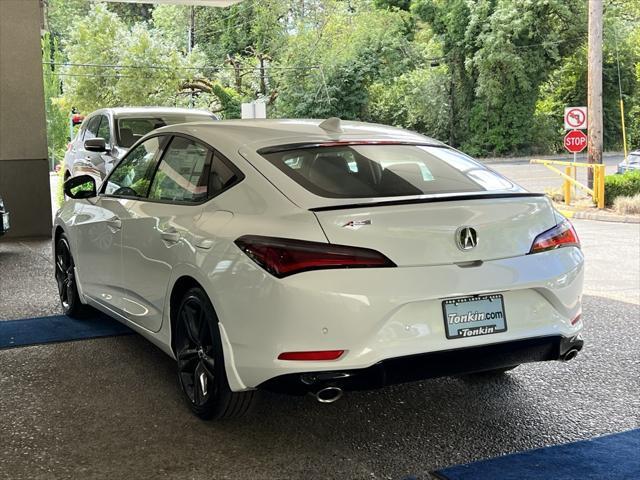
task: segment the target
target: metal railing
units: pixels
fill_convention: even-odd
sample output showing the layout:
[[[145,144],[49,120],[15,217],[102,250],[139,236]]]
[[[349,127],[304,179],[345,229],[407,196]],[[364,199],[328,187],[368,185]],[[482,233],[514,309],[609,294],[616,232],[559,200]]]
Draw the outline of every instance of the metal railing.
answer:
[[[553,160],[532,159],[530,163],[543,165],[560,176],[564,179],[563,188],[564,201],[568,206],[571,202],[571,187],[573,186],[581,189],[588,194],[599,209],[605,208],[605,191],[604,187],[605,169],[605,164],[596,164],[576,162]],[[593,188],[589,188],[588,186],[581,183],[576,179],[577,168],[593,169]],[[565,166],[564,172],[554,166]]]

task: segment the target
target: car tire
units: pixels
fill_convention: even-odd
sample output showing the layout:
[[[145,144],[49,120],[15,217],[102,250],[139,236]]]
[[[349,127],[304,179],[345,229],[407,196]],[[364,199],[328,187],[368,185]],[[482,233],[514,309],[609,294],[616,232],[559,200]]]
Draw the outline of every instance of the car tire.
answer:
[[[75,265],[67,236],[62,233],[56,242],[55,257],[55,276],[58,287],[59,296],[64,315],[76,318],[84,317],[87,313],[88,307],[81,302],[78,291],[75,274]]]
[[[223,419],[243,416],[249,411],[255,400],[255,391],[241,392],[232,392],[227,379],[217,315],[206,293],[199,287],[188,290],[182,299],[176,313],[175,340],[174,344],[177,362],[178,380],[184,397],[193,413],[203,419]]]

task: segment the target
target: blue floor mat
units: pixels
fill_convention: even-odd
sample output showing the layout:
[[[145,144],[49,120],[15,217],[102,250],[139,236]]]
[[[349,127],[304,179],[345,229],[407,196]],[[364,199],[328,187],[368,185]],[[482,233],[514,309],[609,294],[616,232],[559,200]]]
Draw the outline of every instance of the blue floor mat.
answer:
[[[551,480],[555,479],[570,480],[603,480],[607,479],[624,480],[640,480],[640,428],[620,433],[604,436],[584,441],[548,447],[446,468],[432,473],[438,478],[444,480]]]
[[[0,349],[12,348],[23,346],[94,338],[130,334],[134,332],[129,328],[105,315],[97,312],[95,315],[81,320],[74,319],[63,315],[4,321],[0,321]]]

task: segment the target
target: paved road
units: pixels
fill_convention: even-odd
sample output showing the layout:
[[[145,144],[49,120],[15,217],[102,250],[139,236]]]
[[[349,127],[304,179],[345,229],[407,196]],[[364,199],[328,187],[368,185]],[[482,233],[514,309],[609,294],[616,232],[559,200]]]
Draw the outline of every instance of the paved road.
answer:
[[[424,479],[436,468],[546,445],[567,442],[639,427],[640,410],[639,385],[640,331],[640,225],[575,221],[588,260],[584,304],[586,350],[573,362],[524,365],[499,380],[472,381],[450,378],[393,387],[373,392],[351,393],[335,404],[322,406],[309,397],[298,398],[265,394],[251,417],[222,423],[204,423],[191,416],[181,401],[174,376],[173,362],[139,335],[29,347],[0,351],[0,479],[179,479],[380,478],[401,479],[411,475]],[[57,312],[47,242],[0,243],[0,319]]]

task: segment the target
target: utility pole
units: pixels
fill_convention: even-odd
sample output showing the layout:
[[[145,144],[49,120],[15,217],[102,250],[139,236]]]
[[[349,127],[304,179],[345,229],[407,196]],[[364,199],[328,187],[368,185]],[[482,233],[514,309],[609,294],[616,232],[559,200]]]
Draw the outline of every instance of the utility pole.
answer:
[[[187,43],[187,49],[189,54],[191,53],[195,45],[195,6],[192,5],[190,8],[189,17],[189,23]],[[191,89],[191,92],[189,105],[192,109],[194,105],[194,89]]]
[[[603,13],[603,7],[602,0],[589,0],[588,35],[588,96],[587,100],[588,112],[588,163],[602,164],[603,137],[602,77]],[[588,186],[593,189],[593,171],[589,168]]]

